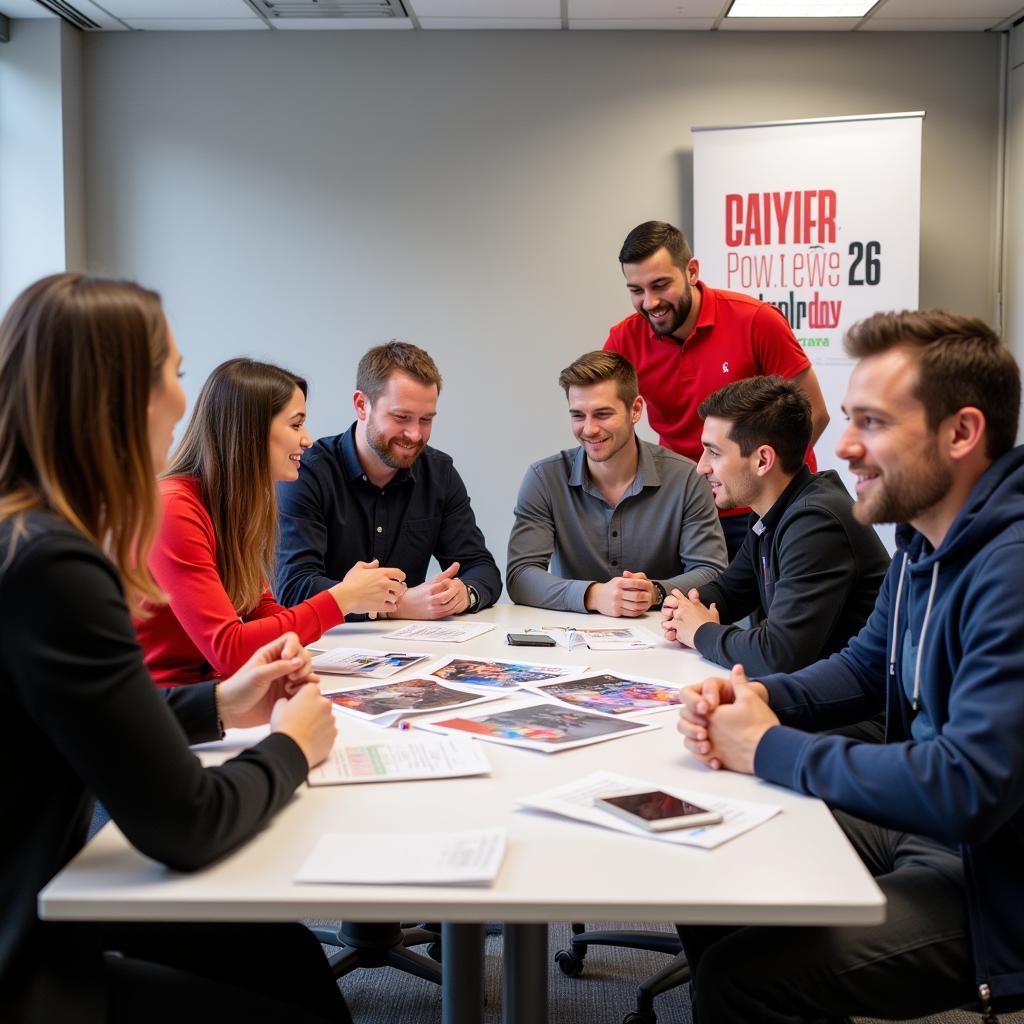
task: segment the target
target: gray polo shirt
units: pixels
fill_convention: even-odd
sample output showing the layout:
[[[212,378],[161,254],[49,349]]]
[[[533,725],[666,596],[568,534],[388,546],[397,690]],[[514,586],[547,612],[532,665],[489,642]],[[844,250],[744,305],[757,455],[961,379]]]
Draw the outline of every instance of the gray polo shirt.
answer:
[[[634,481],[617,506],[609,506],[589,477],[584,448],[569,449],[530,465],[523,480],[515,509],[515,520],[509,541],[506,587],[514,603],[583,613],[585,592],[590,585],[623,575],[623,571],[642,571],[669,591],[676,586],[684,592],[712,581],[727,564],[726,548],[710,488],[692,460],[637,438],[639,449],[638,471]]]

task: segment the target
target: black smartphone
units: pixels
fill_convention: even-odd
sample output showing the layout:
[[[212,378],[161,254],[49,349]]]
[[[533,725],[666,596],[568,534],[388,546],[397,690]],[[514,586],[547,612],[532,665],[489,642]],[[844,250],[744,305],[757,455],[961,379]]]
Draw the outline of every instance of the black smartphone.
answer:
[[[595,806],[650,831],[662,831],[716,824],[722,821],[722,815],[688,802],[665,792],[656,790],[612,795],[594,799]]]
[[[538,633],[507,633],[507,644],[515,646],[552,647],[556,646],[556,641],[546,634]]]

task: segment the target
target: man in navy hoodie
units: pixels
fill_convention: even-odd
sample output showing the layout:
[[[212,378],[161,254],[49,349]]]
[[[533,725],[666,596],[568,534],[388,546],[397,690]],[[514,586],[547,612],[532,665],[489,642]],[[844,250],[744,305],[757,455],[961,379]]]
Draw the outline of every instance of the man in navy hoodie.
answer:
[[[857,478],[855,513],[863,523],[898,522],[898,550],[867,624],[844,650],[797,673],[769,675],[750,683],[737,665],[728,679],[712,678],[684,691],[679,727],[690,750],[711,767],[747,772],[826,801],[888,899],[887,922],[875,928],[679,929],[693,973],[694,1014],[702,1023],[832,1021],[852,1016],[917,1017],[973,1002],[988,1012],[1024,1001],[1024,561],[1024,447],[1014,447],[1021,391],[1019,371],[1010,353],[983,322],[943,312],[878,314],[852,327],[846,349],[857,360],[843,405],[850,422],[837,449]],[[886,743],[872,744],[822,732],[867,718],[885,709]]]

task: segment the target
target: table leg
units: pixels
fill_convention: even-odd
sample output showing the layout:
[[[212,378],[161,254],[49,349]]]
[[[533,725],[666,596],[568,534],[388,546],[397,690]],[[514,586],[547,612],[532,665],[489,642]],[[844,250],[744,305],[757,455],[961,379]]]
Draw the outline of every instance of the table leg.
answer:
[[[514,924],[506,923],[504,927],[503,948],[503,1024],[546,1024],[548,1017],[548,924]]]
[[[481,1024],[483,1011],[484,928],[482,924],[460,924],[442,923],[442,1024]]]

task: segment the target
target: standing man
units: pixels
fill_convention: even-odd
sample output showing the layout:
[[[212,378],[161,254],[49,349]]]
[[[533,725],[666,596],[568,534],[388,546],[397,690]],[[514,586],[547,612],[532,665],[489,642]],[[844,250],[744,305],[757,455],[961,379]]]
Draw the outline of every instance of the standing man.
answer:
[[[501,592],[501,575],[476,523],[466,489],[449,456],[427,445],[443,378],[428,353],[410,343],[392,341],[369,350],[359,362],[354,397],[356,421],[345,434],[319,439],[302,460],[298,481],[279,485],[280,533],[274,591],[283,605],[292,606],[334,585],[356,562],[374,560],[403,569],[408,587],[390,618],[431,619],[480,610],[493,604]],[[426,574],[431,555],[436,556],[442,572],[428,581]]]
[[[699,405],[708,395],[731,382],[756,375],[775,375],[794,380],[805,392],[811,405],[812,423],[811,446],[818,440],[830,420],[815,373],[782,313],[776,307],[741,294],[711,288],[699,279],[699,266],[683,233],[666,222],[648,221],[629,232],[618,255],[635,313],[611,328],[604,347],[626,356],[637,369],[641,393],[647,402],[649,420],[662,445],[697,462],[701,454]],[[749,508],[739,507],[721,513],[730,558],[734,557],[744,539]]]
[[[687,592],[674,591],[665,601],[662,625],[666,638],[696,649],[704,657],[728,668],[740,661],[751,674],[794,671],[842,649],[863,626],[873,608],[890,560],[874,529],[855,520],[849,494],[834,471],[812,473],[804,462],[812,427],[810,405],[802,389],[791,381],[763,376],[733,382],[701,402],[703,452],[697,470],[708,478],[719,510],[749,505],[755,515],[738,554],[719,578]],[[733,624],[753,612],[762,614],[759,623],[747,629]]]
[[[582,356],[560,373],[559,383],[567,395],[572,429],[580,445],[532,464],[525,475],[515,509],[515,521],[509,541],[507,575],[509,596],[517,603],[568,611],[594,611],[605,615],[634,617],[660,608],[668,590],[695,587],[711,580],[725,566],[725,547],[709,489],[691,460],[636,438],[634,429],[643,409],[635,372],[628,360],[614,352],[594,351]]]
[[[868,623],[843,651],[794,674],[771,675],[750,683],[738,664],[729,679],[713,678],[684,690],[679,728],[696,757],[710,765],[745,772],[825,800],[888,899],[887,921],[877,927],[704,929],[679,928],[694,977],[695,1019],[710,1024],[804,1021],[853,1017],[917,1018],[974,1001],[988,1012],[1024,998],[1024,669],[1024,602],[1024,447],[1015,448],[1021,381],[1013,356],[980,320],[933,311],[875,315],[850,329],[846,349],[857,359],[844,402],[850,422],[837,449],[857,478],[855,514],[864,523],[896,522],[899,548]],[[874,744],[816,731],[855,721],[886,710],[886,743]]]

